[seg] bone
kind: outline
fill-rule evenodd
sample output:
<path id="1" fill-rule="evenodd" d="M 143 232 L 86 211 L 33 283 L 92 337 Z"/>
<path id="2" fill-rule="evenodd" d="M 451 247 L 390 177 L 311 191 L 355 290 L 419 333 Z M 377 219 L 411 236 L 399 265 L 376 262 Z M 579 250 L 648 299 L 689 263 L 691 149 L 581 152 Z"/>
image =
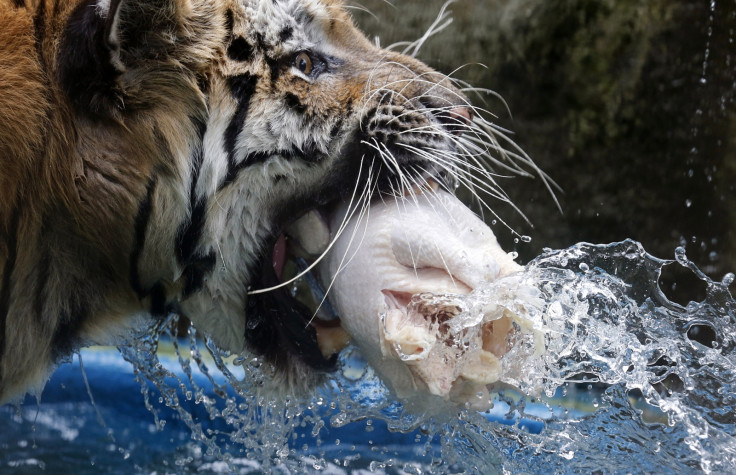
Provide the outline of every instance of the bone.
<path id="1" fill-rule="evenodd" d="M 353 216 L 322 263 L 320 269 L 330 300 L 340 317 L 342 325 L 374 369 L 400 397 L 429 394 L 454 402 L 481 408 L 488 399 L 488 386 L 504 379 L 502 360 L 519 339 L 530 338 L 536 347 L 542 347 L 541 339 L 524 316 L 500 305 L 486 305 L 475 320 L 468 322 L 463 296 L 485 283 L 516 273 L 523 269 L 499 246 L 491 229 L 453 195 L 442 191 L 429 190 L 420 195 L 387 197 L 373 203 L 364 217 Z M 337 229 L 347 212 L 343 207 L 333 215 L 330 229 Z"/>

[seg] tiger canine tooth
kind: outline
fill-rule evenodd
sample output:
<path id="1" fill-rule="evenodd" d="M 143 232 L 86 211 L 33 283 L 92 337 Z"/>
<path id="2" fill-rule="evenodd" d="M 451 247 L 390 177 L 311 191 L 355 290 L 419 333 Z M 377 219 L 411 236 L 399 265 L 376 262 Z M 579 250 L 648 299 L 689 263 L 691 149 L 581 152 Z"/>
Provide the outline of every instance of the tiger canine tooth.
<path id="1" fill-rule="evenodd" d="M 330 322 L 323 322 L 316 317 L 310 324 L 314 327 L 319 348 L 325 358 L 329 358 L 333 355 L 343 350 L 350 343 L 350 338 L 343 328 Z"/>
<path id="2" fill-rule="evenodd" d="M 351 218 L 320 266 L 323 282 L 330 287 L 329 297 L 341 320 L 342 325 L 374 369 L 401 398 L 429 394 L 477 408 L 487 405 L 487 385 L 504 380 L 507 365 L 503 363 L 505 354 L 513 353 L 518 341 L 532 342 L 536 353 L 543 344 L 532 324 L 502 305 L 485 302 L 471 319 L 459 296 L 467 294 L 480 285 L 517 272 L 522 269 L 498 244 L 491 230 L 453 195 L 439 191 L 409 196 L 396 196 L 374 201 L 364 219 L 357 213 Z M 347 210 L 341 208 L 331 218 L 331 229 L 337 229 Z M 525 303 L 534 296 L 520 295 Z"/>
<path id="3" fill-rule="evenodd" d="M 312 209 L 286 228 L 286 232 L 291 238 L 295 240 L 304 252 L 313 257 L 322 253 L 327 248 L 330 238 L 330 231 L 327 223 L 320 213 Z"/>

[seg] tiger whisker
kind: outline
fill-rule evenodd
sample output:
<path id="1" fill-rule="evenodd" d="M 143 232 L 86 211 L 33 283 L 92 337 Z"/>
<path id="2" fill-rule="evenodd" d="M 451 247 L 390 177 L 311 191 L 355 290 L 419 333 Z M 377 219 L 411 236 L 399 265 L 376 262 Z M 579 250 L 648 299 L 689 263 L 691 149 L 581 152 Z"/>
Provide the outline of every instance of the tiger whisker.
<path id="1" fill-rule="evenodd" d="M 321 300 L 310 319 L 305 326 L 305 328 L 311 324 L 324 304 L 338 276 L 352 261 L 360 248 L 367 232 L 370 212 L 370 198 L 375 188 L 375 184 L 372 191 L 366 188 L 359 201 L 360 207 L 360 211 L 357 216 L 357 220 L 350 237 L 345 252 L 341 258 L 340 262 L 336 271 L 332 274 L 330 283 L 327 287 Z M 356 236 L 358 229 L 361 224 L 363 224 L 363 232 L 359 242 L 349 259 L 345 262 L 347 255 L 351 248 Z M 345 227 L 353 218 L 357 205 L 353 212 L 348 211 L 343 219 Z M 333 239 L 332 242 L 336 242 L 344 231 L 342 224 L 340 230 Z M 369 177 L 367 183 L 371 183 L 372 167 L 368 172 Z"/>
<path id="2" fill-rule="evenodd" d="M 408 43 L 402 52 L 404 54 L 409 54 L 414 57 L 416 56 L 421 48 L 428 39 L 443 30 L 452 23 L 453 19 L 450 17 L 450 13 L 447 11 L 449 6 L 456 1 L 454 0 L 448 0 L 441 8 L 436 18 L 423 35 L 418 39 Z M 392 49 L 400 45 L 404 46 L 401 41 L 399 44 L 395 43 L 387 47 L 387 49 Z M 408 52 L 414 50 L 410 53 Z"/>
<path id="3" fill-rule="evenodd" d="M 447 158 L 454 159 L 460 162 L 470 160 L 475 163 L 474 170 L 480 173 L 501 177 L 509 177 L 491 172 L 488 167 L 483 165 L 480 160 L 486 161 L 486 159 L 489 154 L 489 150 L 485 150 L 478 147 L 473 143 L 444 132 L 439 130 L 431 125 L 429 126 L 419 127 L 398 133 L 405 134 L 418 131 L 425 132 L 430 135 L 436 135 L 454 143 L 456 147 L 461 150 L 447 155 Z M 531 174 L 517 167 L 511 167 L 501 161 L 495 164 L 507 169 L 515 175 L 524 175 L 531 176 Z"/>
<path id="4" fill-rule="evenodd" d="M 352 215 L 351 213 L 347 213 L 337 231 L 335 237 L 331 240 L 326 248 L 315 260 L 312 264 L 292 278 L 275 286 L 249 291 L 247 295 L 253 295 L 273 291 L 291 284 L 305 275 L 318 265 L 321 260 L 327 255 L 336 242 L 339 236 Z M 356 180 L 356 186 L 355 186 L 350 200 L 348 204 L 348 210 L 352 206 L 360 181 Z M 362 169 L 364 161 L 362 156 L 360 164 L 359 174 Z M 366 181 L 364 189 L 370 186 L 370 181 Z M 365 190 L 361 195 L 362 197 L 365 193 Z M 359 203 L 360 200 L 356 206 L 356 210 Z M 369 177 L 370 175 L 370 169 L 369 167 Z"/>
<path id="5" fill-rule="evenodd" d="M 462 168 L 466 163 L 459 161 L 454 162 L 445 158 L 446 152 L 441 150 L 421 150 L 407 145 L 415 153 L 420 154 L 430 161 L 433 161 L 439 165 L 443 166 L 454 176 L 458 178 L 468 178 L 471 180 L 478 180 L 478 184 L 481 189 L 488 193 L 502 193 L 501 189 L 490 174 L 484 174 L 484 178 L 488 179 L 494 187 L 492 187 Z M 495 197 L 503 199 L 508 199 L 507 195 L 503 194 Z M 437 159 L 437 155 L 441 156 L 447 160 L 446 162 Z"/>
<path id="6" fill-rule="evenodd" d="M 452 167 L 438 159 L 430 152 L 409 146 L 412 151 L 422 156 L 430 162 L 440 166 L 447 170 L 451 175 L 466 187 L 469 191 L 478 201 L 481 206 L 491 212 L 491 214 L 502 222 L 511 230 L 513 230 L 478 194 L 475 190 L 476 187 L 493 197 L 508 204 L 528 222 L 528 220 L 520 209 L 514 205 L 506 194 L 498 186 L 492 187 L 476 178 L 471 175 L 465 173 L 465 171 L 457 167 Z M 449 189 L 441 183 L 448 192 L 453 193 L 455 191 Z M 472 183 L 474 179 L 477 183 Z"/>

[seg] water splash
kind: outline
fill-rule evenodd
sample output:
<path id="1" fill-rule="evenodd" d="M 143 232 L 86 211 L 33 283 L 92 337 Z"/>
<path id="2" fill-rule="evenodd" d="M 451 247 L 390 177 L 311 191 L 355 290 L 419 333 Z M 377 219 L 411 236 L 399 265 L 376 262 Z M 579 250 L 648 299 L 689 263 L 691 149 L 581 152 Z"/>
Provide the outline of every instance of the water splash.
<path id="1" fill-rule="evenodd" d="M 252 460 L 259 460 L 258 470 L 322 471 L 338 469 L 347 472 L 366 468 L 390 473 L 505 472 L 677 471 L 734 472 L 736 461 L 736 304 L 727 288 L 734 278 L 728 275 L 719 283 L 708 278 L 678 249 L 675 262 L 653 258 L 634 240 L 608 245 L 579 244 L 561 252 L 549 250 L 529 264 L 523 273 L 494 282 L 466 297 L 465 307 L 493 304 L 524 311 L 545 336 L 546 351 L 540 356 L 526 352 L 515 359 L 510 352 L 505 364 L 524 364 L 509 386 L 497 386 L 492 409 L 484 413 L 437 402 L 437 410 L 421 412 L 395 399 L 353 349 L 342 352 L 339 371 L 310 397 L 275 397 L 262 389 L 272 375 L 271 368 L 256 357 L 226 357 L 207 339 L 201 340 L 192 327 L 184 336 L 177 334 L 177 319 L 171 316 L 119 349 L 132 364 L 157 427 L 163 430 L 166 419 L 159 415 L 161 403 L 173 409 L 192 432 L 192 440 L 202 448 L 197 457 L 187 456 L 182 465 L 223 464 L 231 471 L 248 472 Z M 688 267 L 707 285 L 706 299 L 683 306 L 669 301 L 657 284 L 663 266 L 672 264 Z M 159 342 L 168 337 L 173 342 L 176 357 L 174 366 L 157 356 Z M 535 300 L 526 293 L 510 292 L 516 288 L 534 289 Z M 389 443 L 378 432 L 394 434 Z M 697 330 L 707 337 L 692 340 Z"/>
<path id="2" fill-rule="evenodd" d="M 538 282 L 544 298 L 549 304 L 545 311 L 549 328 L 555 336 L 550 338 L 544 358 L 544 374 L 534 375 L 543 379 L 546 395 L 558 393 L 575 380 L 577 386 L 590 384 L 601 390 L 592 413 L 575 421 L 549 420 L 542 434 L 519 437 L 521 454 L 539 459 L 540 467 L 557 470 L 592 471 L 603 465 L 611 471 L 636 469 L 646 471 L 702 469 L 707 472 L 733 472 L 736 467 L 736 332 L 735 302 L 728 290 L 729 276 L 722 282 L 714 282 L 688 261 L 682 248 L 676 251 L 677 262 L 690 269 L 706 283 L 706 299 L 683 307 L 668 300 L 657 284 L 663 266 L 673 262 L 653 258 L 636 242 L 626 241 L 608 246 L 580 244 L 566 250 L 545 253 L 527 266 L 526 275 Z M 701 343 L 690 338 L 695 327 L 709 328 L 715 336 L 713 342 Z M 542 450 L 558 457 L 540 457 Z"/>

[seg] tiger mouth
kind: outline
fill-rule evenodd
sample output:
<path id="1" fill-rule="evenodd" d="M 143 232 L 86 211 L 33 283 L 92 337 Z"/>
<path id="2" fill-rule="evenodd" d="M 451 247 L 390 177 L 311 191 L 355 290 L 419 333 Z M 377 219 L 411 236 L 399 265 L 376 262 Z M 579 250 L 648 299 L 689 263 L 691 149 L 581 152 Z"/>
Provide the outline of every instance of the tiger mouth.
<path id="1" fill-rule="evenodd" d="M 250 350 L 273 362 L 277 368 L 287 367 L 295 362 L 320 371 L 335 371 L 338 354 L 348 343 L 348 334 L 341 328 L 339 316 L 332 309 L 315 272 L 310 272 L 328 249 L 333 237 L 326 218 L 342 203 L 353 199 L 360 207 L 369 206 L 370 201 L 386 193 L 413 192 L 406 187 L 423 188 L 434 177 L 444 183 L 441 167 L 408 150 L 396 150 L 388 160 L 375 149 L 367 146 L 358 132 L 335 150 L 336 157 L 333 167 L 313 194 L 295 195 L 277 211 L 270 236 L 261 246 L 259 256 L 250 267 L 245 312 L 245 343 Z"/>
<path id="2" fill-rule="evenodd" d="M 348 338 L 336 314 L 328 311 L 330 304 L 322 305 L 317 299 L 315 289 L 319 287 L 314 276 L 307 268 L 312 263 L 327 249 L 330 234 L 323 217 L 326 213 L 320 208 L 312 208 L 272 236 L 272 240 L 265 245 L 258 263 L 252 272 L 245 315 L 246 321 L 245 338 L 252 350 L 267 357 L 278 368 L 288 364 L 285 358 L 296 361 L 318 371 L 329 372 L 336 370 L 338 353 L 348 344 Z"/>
<path id="3" fill-rule="evenodd" d="M 339 315 L 334 311 L 325 295 L 329 289 L 329 281 L 323 286 L 316 271 L 311 271 L 329 249 L 334 238 L 327 219 L 340 204 L 354 199 L 358 207 L 369 206 L 370 201 L 386 194 L 407 193 L 421 193 L 423 189 L 447 185 L 448 181 L 442 167 L 406 150 L 393 154 L 393 159 L 388 160 L 355 138 L 345 143 L 338 152 L 341 158 L 316 195 L 295 200 L 276 221 L 271 237 L 262 248 L 260 257 L 251 272 L 246 311 L 246 342 L 251 349 L 273 361 L 277 367 L 287 365 L 289 361 L 297 361 L 319 371 L 335 371 L 338 354 L 349 342 L 348 334 L 341 327 Z"/>
<path id="4" fill-rule="evenodd" d="M 322 282 L 317 272 L 312 272 L 311 268 L 326 255 L 335 237 L 335 230 L 330 228 L 329 217 L 340 202 L 336 201 L 326 206 L 310 209 L 286 227 L 278 237 L 273 247 L 272 260 L 273 270 L 280 282 L 288 282 L 290 294 L 298 304 L 309 310 L 308 325 L 315 329 L 317 344 L 324 357 L 329 358 L 338 353 L 348 345 L 350 338 L 340 325 L 340 316 L 332 307 L 328 298 L 329 284 Z M 435 179 L 427 177 L 402 193 L 406 195 L 417 195 L 430 191 L 437 191 L 441 186 Z"/>

